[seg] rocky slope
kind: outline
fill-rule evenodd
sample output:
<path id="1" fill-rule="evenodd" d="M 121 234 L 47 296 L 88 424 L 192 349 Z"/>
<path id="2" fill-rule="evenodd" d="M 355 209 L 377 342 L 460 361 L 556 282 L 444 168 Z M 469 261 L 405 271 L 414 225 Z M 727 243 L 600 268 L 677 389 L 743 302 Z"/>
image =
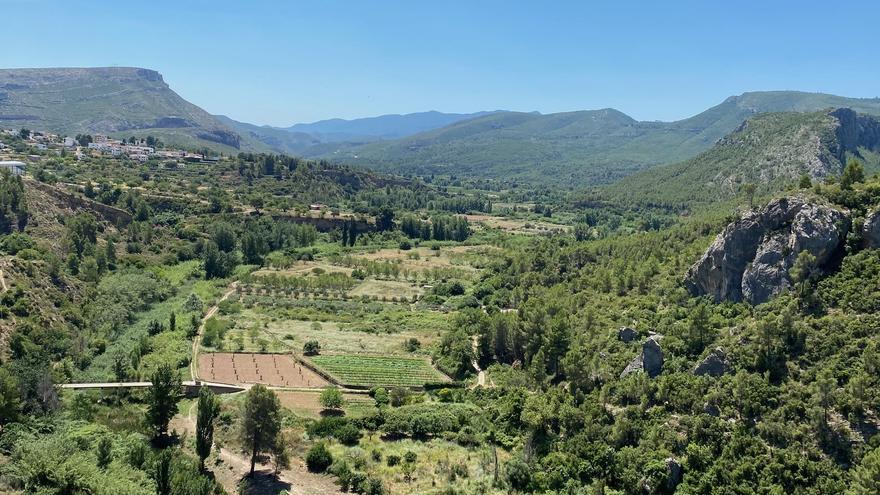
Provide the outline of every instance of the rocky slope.
<path id="1" fill-rule="evenodd" d="M 792 286 L 792 268 L 801 252 L 805 251 L 815 256 L 817 268 L 825 267 L 840 251 L 850 227 L 850 220 L 846 211 L 799 196 L 773 200 L 761 210 L 751 212 L 730 224 L 721 232 L 703 255 L 690 269 L 685 278 L 685 285 L 692 295 L 707 295 L 718 301 L 744 301 L 759 305 Z"/>
<path id="2" fill-rule="evenodd" d="M 778 192 L 797 182 L 801 175 L 808 174 L 813 180 L 823 180 L 827 177 L 840 175 L 848 157 L 860 157 L 869 172 L 878 169 L 877 154 L 880 149 L 880 119 L 845 108 L 809 113 L 774 113 L 761 115 L 746 121 L 733 132 L 721 139 L 714 147 L 690 160 L 677 164 L 657 167 L 626 178 L 602 192 L 607 198 L 629 204 L 689 204 L 730 199 L 741 193 L 741 185 L 748 183 L 756 184 L 758 194 Z"/>

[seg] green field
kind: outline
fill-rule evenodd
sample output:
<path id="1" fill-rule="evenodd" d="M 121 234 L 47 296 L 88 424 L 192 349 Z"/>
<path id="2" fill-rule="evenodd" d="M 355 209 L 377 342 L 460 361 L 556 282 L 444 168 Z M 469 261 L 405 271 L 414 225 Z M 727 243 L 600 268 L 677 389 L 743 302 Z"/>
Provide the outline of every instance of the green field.
<path id="1" fill-rule="evenodd" d="M 422 359 L 384 356 L 333 355 L 312 356 L 312 362 L 345 386 L 366 387 L 379 386 L 396 387 L 420 387 L 427 384 L 444 382 L 449 381 L 447 377 L 435 370 L 428 361 Z"/>

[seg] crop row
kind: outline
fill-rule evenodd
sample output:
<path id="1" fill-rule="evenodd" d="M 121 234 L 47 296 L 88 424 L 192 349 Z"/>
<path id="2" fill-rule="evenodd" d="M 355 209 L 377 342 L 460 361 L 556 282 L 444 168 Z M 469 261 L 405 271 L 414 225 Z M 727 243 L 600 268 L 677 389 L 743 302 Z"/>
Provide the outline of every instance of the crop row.
<path id="1" fill-rule="evenodd" d="M 418 359 L 372 356 L 332 355 L 312 357 L 312 361 L 327 372 L 345 384 L 363 386 L 422 386 L 428 383 L 434 383 L 444 381 L 444 377 L 434 370 L 426 361 Z"/>

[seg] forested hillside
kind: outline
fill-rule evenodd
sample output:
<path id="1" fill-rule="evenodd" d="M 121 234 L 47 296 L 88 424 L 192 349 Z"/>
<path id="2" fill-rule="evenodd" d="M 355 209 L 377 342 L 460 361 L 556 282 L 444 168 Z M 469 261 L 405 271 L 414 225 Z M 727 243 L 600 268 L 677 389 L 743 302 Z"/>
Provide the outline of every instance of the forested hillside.
<path id="1" fill-rule="evenodd" d="M 496 182 L 438 178 L 426 182 L 283 155 L 243 153 L 214 162 L 74 156 L 35 148 L 21 132 L 3 135 L 12 150 L 36 156 L 23 177 L 0 176 L 3 219 L 0 237 L 0 329 L 4 338 L 0 374 L 0 486 L 10 493 L 275 493 L 300 487 L 307 493 L 422 494 L 585 493 L 640 495 L 724 493 L 873 494 L 880 467 L 878 396 L 880 280 L 880 182 L 871 172 L 873 118 L 839 110 L 799 114 L 769 114 L 753 118 L 686 169 L 708 175 L 733 171 L 751 180 L 768 177 L 751 191 L 710 189 L 690 176 L 645 190 L 645 200 L 623 194 L 588 199 L 548 189 L 505 189 Z"/>
<path id="2" fill-rule="evenodd" d="M 880 169 L 880 121 L 872 116 L 857 114 L 849 108 L 830 111 L 807 113 L 774 113 L 757 116 L 744 122 L 733 132 L 719 141 L 714 147 L 690 160 L 677 164 L 658 167 L 629 177 L 607 188 L 604 195 L 623 204 L 685 205 L 729 200 L 737 196 L 772 194 L 797 184 L 803 176 L 809 181 L 833 180 L 840 175 L 849 159 L 858 158 L 870 173 Z"/>
<path id="3" fill-rule="evenodd" d="M 614 109 L 560 113 L 547 115 L 505 112 L 460 122 L 447 127 L 393 141 L 371 143 L 355 146 L 319 147 L 306 153 L 387 171 L 423 174 L 442 174 L 493 178 L 509 181 L 552 184 L 556 187 L 585 186 L 612 183 L 637 171 L 659 165 L 682 161 L 708 149 L 750 117 L 767 112 L 812 112 L 831 108 L 848 107 L 862 113 L 880 115 L 880 100 L 847 98 L 824 94 L 780 91 L 748 93 L 729 98 L 720 104 L 690 118 L 673 122 L 639 122 Z"/>

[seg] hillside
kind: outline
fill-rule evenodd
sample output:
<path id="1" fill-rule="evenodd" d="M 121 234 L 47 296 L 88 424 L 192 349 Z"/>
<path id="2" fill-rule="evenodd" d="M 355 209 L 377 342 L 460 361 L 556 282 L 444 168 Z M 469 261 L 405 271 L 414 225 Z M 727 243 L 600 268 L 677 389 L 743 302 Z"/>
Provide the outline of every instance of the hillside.
<path id="1" fill-rule="evenodd" d="M 300 132 L 292 132 L 272 127 L 255 125 L 237 121 L 222 115 L 216 115 L 215 118 L 236 132 L 253 148 L 261 150 L 293 154 L 299 154 L 310 147 L 321 144 L 320 138 Z"/>
<path id="2" fill-rule="evenodd" d="M 248 146 L 237 133 L 202 109 L 186 101 L 171 89 L 158 72 L 146 69 L 125 67 L 96 68 L 8 69 L 0 70 L 0 127 L 26 127 L 65 134 L 95 133 L 144 136 L 150 133 L 166 142 L 186 146 L 211 146 L 229 151 Z"/>
<path id="3" fill-rule="evenodd" d="M 609 187 L 603 194 L 623 204 L 680 204 L 728 199 L 739 193 L 742 184 L 751 183 L 756 184 L 758 193 L 773 193 L 795 183 L 801 175 L 808 174 L 813 180 L 839 175 L 850 155 L 861 158 L 868 170 L 877 170 L 878 164 L 876 152 L 880 151 L 880 120 L 848 109 L 806 113 L 787 112 L 760 115 L 748 120 L 709 150 L 689 160 L 676 164 L 654 168 L 631 176 Z"/>
<path id="4" fill-rule="evenodd" d="M 735 129 L 743 120 L 760 113 L 788 111 L 817 111 L 832 107 L 848 107 L 864 113 L 880 114 L 880 99 L 857 99 L 821 94 L 780 91 L 748 93 L 733 97 L 693 117 L 675 122 L 639 122 L 613 109 L 561 113 L 544 115 L 506 112 L 463 121 L 443 128 L 392 141 L 319 148 L 306 153 L 391 171 L 424 174 L 449 174 L 511 179 L 578 186 L 611 183 L 627 175 L 652 166 L 685 160 L 709 148 L 719 139 Z"/>

